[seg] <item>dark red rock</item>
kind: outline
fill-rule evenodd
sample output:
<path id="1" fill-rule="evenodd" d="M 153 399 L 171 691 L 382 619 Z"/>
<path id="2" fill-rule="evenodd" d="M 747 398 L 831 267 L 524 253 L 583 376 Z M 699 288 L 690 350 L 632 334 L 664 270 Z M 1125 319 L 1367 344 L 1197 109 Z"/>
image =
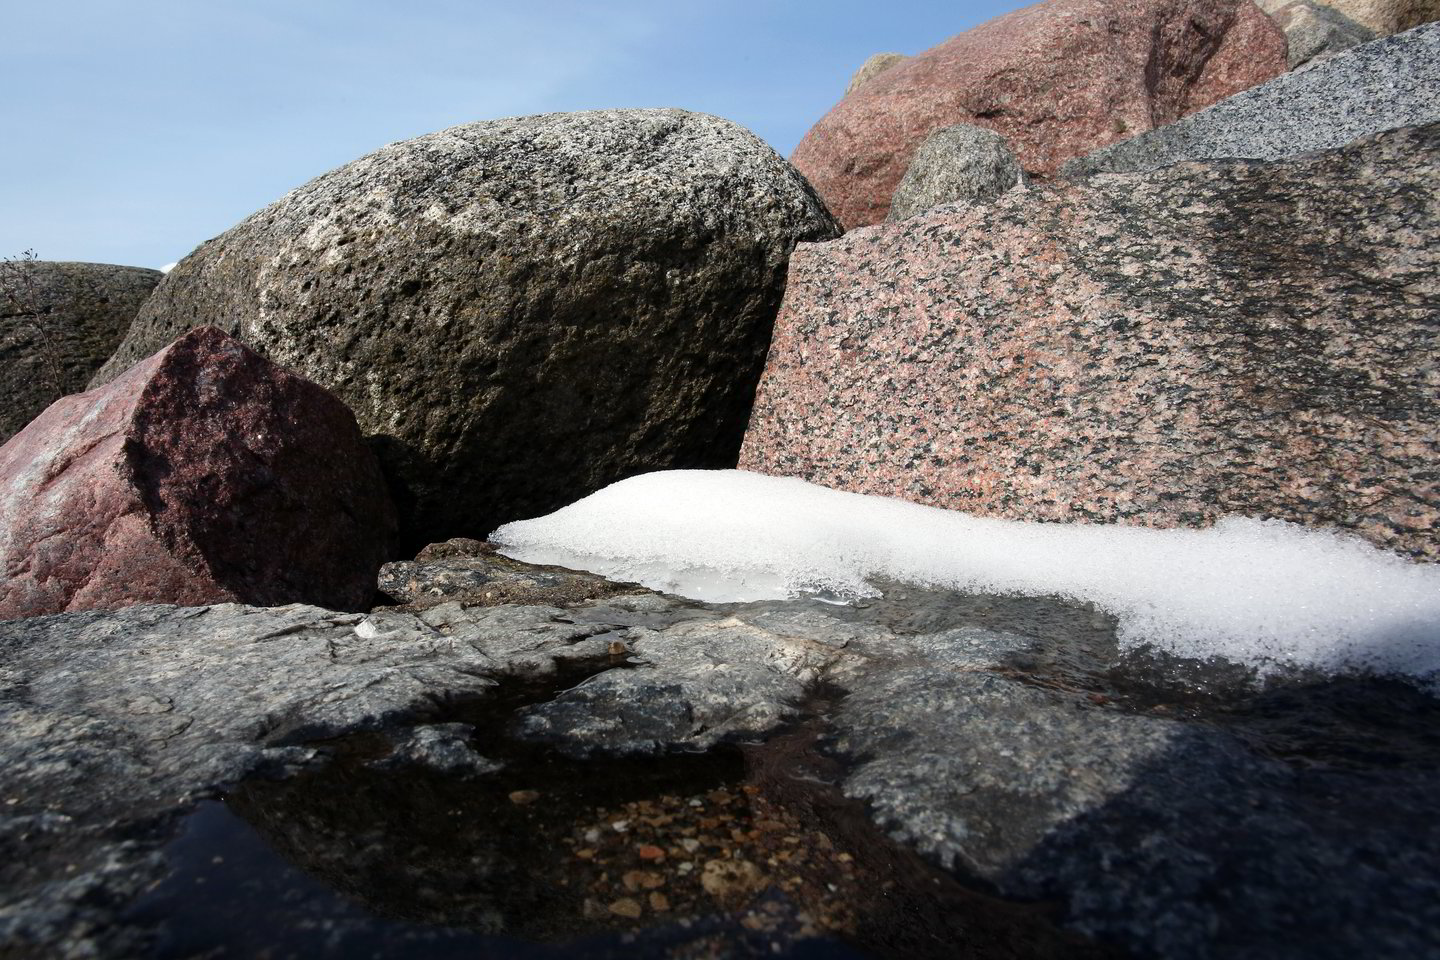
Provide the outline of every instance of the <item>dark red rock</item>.
<path id="1" fill-rule="evenodd" d="M 1347 529 L 1390 549 L 1436 561 L 1440 552 L 1440 225 L 1435 216 L 1440 169 L 1440 124 L 1379 134 L 1343 148 L 1275 162 L 1211 161 L 1011 191 L 989 205 L 939 208 L 904 221 L 853 231 L 835 242 L 799 245 L 739 464 L 744 469 L 1008 519 L 1198 526 L 1232 513 Z"/>
<path id="2" fill-rule="evenodd" d="M 847 229 L 881 222 L 916 150 L 934 130 L 960 123 L 985 127 L 1005 137 L 1027 171 L 1049 175 L 1069 159 L 1184 116 L 1286 71 L 1287 45 L 1282 31 L 1249 0 L 1049 0 L 987 22 L 877 75 L 845 98 L 810 130 L 790 158 Z"/>
<path id="3" fill-rule="evenodd" d="M 336 609 L 363 609 L 374 592 L 377 570 L 387 560 L 395 535 L 394 512 L 375 457 L 365 446 L 351 411 L 328 391 L 265 360 L 217 328 L 196 328 L 104 387 L 58 400 L 0 449 L 0 619 L 86 609 L 111 609 L 146 602 L 190 605 L 229 601 L 260 605 L 306 602 Z"/>

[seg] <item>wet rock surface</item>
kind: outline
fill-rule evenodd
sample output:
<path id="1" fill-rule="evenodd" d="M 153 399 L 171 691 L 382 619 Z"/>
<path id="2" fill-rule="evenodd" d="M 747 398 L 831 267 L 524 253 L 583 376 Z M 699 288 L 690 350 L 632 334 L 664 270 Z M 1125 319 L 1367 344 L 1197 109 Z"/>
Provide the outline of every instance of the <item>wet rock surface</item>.
<path id="1" fill-rule="evenodd" d="M 1111 145 L 1065 164 L 1062 173 L 1077 178 L 1098 173 L 1125 173 L 1149 171 L 1184 162 L 1230 158 L 1277 160 L 1340 147 L 1383 131 L 1440 122 L 1440 24 L 1433 24 L 1355 47 L 1304 70 L 1285 74 L 1177 121 Z"/>
<path id="2" fill-rule="evenodd" d="M 0 445 L 62 396 L 83 390 L 93 374 L 115 351 L 144 302 L 164 275 L 158 271 L 144 268 L 90 263 L 23 260 L 0 261 L 0 371 Z"/>
<path id="3" fill-rule="evenodd" d="M 488 542 L 457 538 L 423 548 L 412 561 L 395 561 L 382 566 L 379 576 L 379 592 L 399 610 L 417 611 L 448 602 L 459 602 L 467 606 L 495 606 L 503 604 L 533 604 L 560 605 L 628 593 L 648 592 L 636 584 L 614 582 L 592 574 L 555 567 L 545 567 L 517 562 L 500 554 Z"/>
<path id="4" fill-rule="evenodd" d="M 1259 687 L 1243 671 L 1117 651 L 1112 622 L 1088 607 L 1044 599 L 973 596 L 885 584 L 883 597 L 849 607 L 809 600 L 711 606 L 643 592 L 556 606 L 468 606 L 453 599 L 414 613 L 340 614 L 311 607 L 144 607 L 0 622 L 0 942 L 17 955 L 339 955 L 363 943 L 397 956 L 450 956 L 483 948 L 499 956 L 956 956 L 1103 956 L 1419 956 L 1435 950 L 1440 923 L 1440 836 L 1429 808 L 1440 774 L 1440 702 L 1395 680 L 1278 677 Z M 468 559 L 449 544 L 426 555 L 434 564 Z"/>
<path id="5" fill-rule="evenodd" d="M 193 330 L 103 388 L 63 398 L 0 448 L 0 619 L 151 602 L 189 604 L 236 601 L 262 605 L 305 601 L 350 610 L 367 608 L 375 590 L 375 572 L 393 550 L 396 518 L 383 475 L 349 411 L 333 394 L 261 357 L 215 327 Z"/>
<path id="6" fill-rule="evenodd" d="M 1435 476 L 1440 389 L 1432 362 L 1437 338 L 1436 182 L 1440 166 L 1440 124 L 1374 135 L 1343 148 L 1275 162 L 1214 161 L 1013 191 L 984 206 L 950 207 L 798 249 L 739 464 L 742 469 L 1007 519 L 1200 527 L 1229 513 L 1349 530 L 1388 549 L 1422 558 L 1440 557 L 1440 489 Z"/>
<path id="7" fill-rule="evenodd" d="M 396 488 L 404 545 L 411 549 L 442 537 L 484 535 L 503 522 L 544 514 L 627 475 L 660 468 L 732 466 L 783 289 L 788 258 L 796 242 L 829 240 L 839 228 L 804 179 L 764 141 L 728 120 L 674 109 L 619 109 L 513 118 L 467 124 L 385 147 L 311 181 L 194 251 L 168 274 L 96 381 L 100 384 L 197 323 L 219 325 L 270 359 L 333 391 L 350 406 Z"/>

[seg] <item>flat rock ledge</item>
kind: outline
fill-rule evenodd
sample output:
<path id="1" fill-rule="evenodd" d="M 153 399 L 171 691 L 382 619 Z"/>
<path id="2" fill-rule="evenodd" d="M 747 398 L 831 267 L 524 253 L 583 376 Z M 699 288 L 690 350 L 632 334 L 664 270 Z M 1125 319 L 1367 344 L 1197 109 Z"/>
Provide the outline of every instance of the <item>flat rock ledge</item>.
<path id="1" fill-rule="evenodd" d="M 494 697 L 511 683 L 589 664 L 590 678 L 514 716 L 515 736 L 600 764 L 620 754 L 656 755 L 762 738 L 786 727 L 817 687 L 831 691 L 825 747 L 845 762 L 839 788 L 867 801 L 878 824 L 940 865 L 1004 895 L 1058 902 L 1069 927 L 1144 955 L 1175 957 L 1412 957 L 1440 948 L 1440 837 L 1431 808 L 1440 777 L 1433 743 L 1421 763 L 1358 753 L 1331 763 L 1288 756 L 1262 728 L 1184 719 L 1185 713 L 1073 674 L 1073 664 L 1087 657 L 1101 675 L 1122 665 L 1105 621 L 1082 607 L 895 589 L 861 609 L 798 601 L 714 607 L 654 594 L 624 594 L 562 606 L 441 603 L 419 612 L 338 613 L 313 607 L 146 606 L 0 622 L 0 948 L 24 956 L 127 956 L 145 952 L 152 933 L 124 912 L 166 872 L 162 846 L 194 804 L 249 775 L 279 776 L 325 760 L 315 741 L 365 729 L 389 733 L 396 776 L 415 764 L 469 778 L 488 776 L 498 767 L 466 747 L 467 728 L 439 717 L 445 703 Z M 1255 712 L 1278 724 L 1287 704 L 1340 702 L 1349 723 L 1364 731 L 1362 704 L 1402 705 L 1418 731 L 1435 720 L 1434 700 L 1396 685 L 1253 690 Z"/>

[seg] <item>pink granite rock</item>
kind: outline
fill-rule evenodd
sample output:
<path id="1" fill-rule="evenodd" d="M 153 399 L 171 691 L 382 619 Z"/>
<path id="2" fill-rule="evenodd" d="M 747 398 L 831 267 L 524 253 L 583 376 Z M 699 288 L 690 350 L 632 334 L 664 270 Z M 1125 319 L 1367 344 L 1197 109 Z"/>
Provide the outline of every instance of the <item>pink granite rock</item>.
<path id="1" fill-rule="evenodd" d="M 1005 137 L 1027 171 L 1048 175 L 1064 162 L 1120 139 L 1163 125 L 1286 71 L 1287 47 L 1282 31 L 1249 0 L 1049 0 L 993 20 L 888 69 L 849 94 L 808 132 L 791 158 L 847 229 L 882 222 L 914 152 L 934 130 L 960 123 L 986 127 Z"/>
<path id="2" fill-rule="evenodd" d="M 941 207 L 905 221 L 853 231 L 838 241 L 800 245 L 791 261 L 787 290 L 740 459 L 741 468 L 986 515 L 1016 519 L 1196 526 L 1231 513 L 1342 528 L 1412 556 L 1440 560 L 1440 219 L 1440 124 L 1385 133 L 1336 150 L 1276 162 L 1214 161 L 1012 191 L 988 206 Z"/>
<path id="3" fill-rule="evenodd" d="M 189 605 L 233 601 L 264 605 L 305 602 L 338 609 L 361 609 L 368 603 L 396 532 L 393 508 L 375 458 L 365 445 L 350 410 L 327 390 L 271 364 L 222 331 L 197 328 L 104 387 L 58 400 L 0 449 L 0 619 L 155 602 Z"/>

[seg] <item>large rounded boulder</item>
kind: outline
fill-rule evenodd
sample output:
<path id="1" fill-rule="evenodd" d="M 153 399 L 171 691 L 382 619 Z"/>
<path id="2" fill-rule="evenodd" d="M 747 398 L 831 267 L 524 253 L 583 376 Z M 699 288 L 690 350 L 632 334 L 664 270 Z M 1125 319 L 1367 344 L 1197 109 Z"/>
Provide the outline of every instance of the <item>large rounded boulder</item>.
<path id="1" fill-rule="evenodd" d="M 0 444 L 10 438 L 59 397 L 82 390 L 123 339 L 134 317 L 163 276 L 158 270 L 107 264 L 12 259 L 0 262 L 0 404 Z"/>
<path id="2" fill-rule="evenodd" d="M 734 466 L 782 293 L 789 256 L 796 243 L 834 238 L 840 229 L 802 176 L 757 137 L 729 121 L 670 108 L 545 115 L 474 123 L 391 145 L 313 180 L 196 250 L 167 276 L 96 383 L 102 383 L 189 327 L 214 322 L 273 360 L 331 389 L 349 404 L 376 448 L 401 501 L 403 536 L 409 546 L 463 535 L 482 536 L 501 522 L 545 513 L 631 474 L 665 468 Z"/>
<path id="3" fill-rule="evenodd" d="M 791 157 L 847 229 L 885 221 L 896 189 L 921 144 L 937 129 L 962 124 L 990 129 L 1004 137 L 1027 171 L 1051 175 L 1066 161 L 1123 138 L 1165 124 L 1286 71 L 1286 41 L 1282 31 L 1249 0 L 1048 0 L 997 18 L 893 66 L 854 89 L 807 133 Z"/>

